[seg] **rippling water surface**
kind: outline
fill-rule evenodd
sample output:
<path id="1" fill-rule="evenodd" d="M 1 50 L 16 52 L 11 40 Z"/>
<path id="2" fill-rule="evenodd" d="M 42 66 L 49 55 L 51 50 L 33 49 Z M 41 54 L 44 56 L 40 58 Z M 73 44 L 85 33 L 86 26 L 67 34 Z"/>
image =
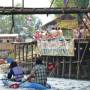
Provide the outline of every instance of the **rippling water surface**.
<path id="1" fill-rule="evenodd" d="M 48 78 L 48 83 L 51 85 L 52 89 L 47 89 L 50 90 L 90 90 L 90 81 L 76 80 L 69 79 L 55 78 Z M 8 88 L 4 86 L 1 80 L 0 81 L 0 90 L 35 90 L 33 89 L 28 89 L 22 88 L 14 89 Z M 0 78 L 2 78 L 2 74 L 1 73 Z"/>

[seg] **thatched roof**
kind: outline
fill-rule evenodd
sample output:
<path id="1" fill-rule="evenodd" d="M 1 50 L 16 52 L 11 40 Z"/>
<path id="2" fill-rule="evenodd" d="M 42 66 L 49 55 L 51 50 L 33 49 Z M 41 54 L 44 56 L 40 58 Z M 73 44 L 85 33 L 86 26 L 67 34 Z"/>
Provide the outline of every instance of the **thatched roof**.
<path id="1" fill-rule="evenodd" d="M 60 19 L 63 20 L 71 20 L 75 19 L 75 17 L 69 14 L 65 14 L 61 16 Z"/>
<path id="2" fill-rule="evenodd" d="M 49 22 L 42 26 L 42 29 L 47 29 L 48 27 L 48 26 L 52 25 L 56 27 L 57 24 L 58 26 L 57 27 L 65 28 L 72 29 L 76 27 L 77 27 L 78 23 L 77 22 L 76 17 L 73 16 L 69 14 L 65 14 L 63 15 L 59 17 L 58 17 L 50 22 Z"/>

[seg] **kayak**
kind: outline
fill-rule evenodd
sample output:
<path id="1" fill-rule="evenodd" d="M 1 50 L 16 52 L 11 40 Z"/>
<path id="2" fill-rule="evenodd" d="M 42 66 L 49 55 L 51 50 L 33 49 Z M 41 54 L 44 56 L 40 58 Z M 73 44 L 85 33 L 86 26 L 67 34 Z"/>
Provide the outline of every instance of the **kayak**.
<path id="1" fill-rule="evenodd" d="M 28 88 L 32 89 L 30 88 L 37 90 L 43 90 L 50 89 L 52 87 L 48 84 L 45 86 L 42 85 L 37 83 L 29 82 L 27 81 L 23 83 L 21 82 L 17 82 L 9 80 L 2 80 L 2 81 L 5 87 L 6 86 L 10 88 L 20 88 L 18 87 L 23 88 Z"/>
<path id="2" fill-rule="evenodd" d="M 20 87 L 27 88 L 33 88 L 37 90 L 46 90 L 48 88 L 40 84 L 36 83 L 24 82 L 26 83 L 21 84 Z"/>
<path id="3" fill-rule="evenodd" d="M 2 79 L 2 81 L 5 87 L 14 88 L 19 88 L 20 82 L 17 82 L 6 79 Z"/>

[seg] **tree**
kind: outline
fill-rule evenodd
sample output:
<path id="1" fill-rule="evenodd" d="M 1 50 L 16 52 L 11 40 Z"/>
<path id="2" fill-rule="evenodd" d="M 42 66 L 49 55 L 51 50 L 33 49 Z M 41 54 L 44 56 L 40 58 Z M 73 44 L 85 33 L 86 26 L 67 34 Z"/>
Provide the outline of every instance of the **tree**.
<path id="1" fill-rule="evenodd" d="M 30 15 L 14 15 L 14 31 L 11 33 L 16 33 L 20 34 L 20 33 L 23 29 L 23 27 L 26 27 L 28 29 L 26 33 L 30 36 L 32 36 L 32 35 L 35 31 L 35 26 L 36 28 L 35 24 L 37 19 L 37 17 Z M 8 15 L 0 15 L 0 33 L 9 33 L 12 25 L 12 19 L 11 15 L 6 16 Z M 30 19 L 31 16 L 31 21 Z M 39 21 L 40 21 L 40 20 L 39 19 Z"/>
<path id="2" fill-rule="evenodd" d="M 89 4 L 89 0 L 75 0 L 75 3 L 76 7 L 81 8 L 87 8 Z M 81 13 L 83 14 L 80 13 L 78 15 L 77 13 L 78 24 L 81 24 L 82 23 L 83 15 L 85 14 Z"/>
<path id="3" fill-rule="evenodd" d="M 66 7 L 64 1 L 65 0 L 54 0 L 55 1 L 52 0 L 51 1 L 51 2 L 54 1 L 53 2 L 52 6 L 55 7 Z M 74 7 L 75 5 L 74 0 L 67 0 L 67 7 Z"/>
<path id="4" fill-rule="evenodd" d="M 50 2 L 54 1 L 53 2 L 52 6 L 57 7 L 65 7 L 65 3 L 67 2 L 67 7 L 76 7 L 83 8 L 87 8 L 89 4 L 89 0 L 50 0 L 52 1 Z"/>
<path id="5" fill-rule="evenodd" d="M 24 30 L 23 27 L 27 28 L 27 32 L 26 33 L 25 31 L 26 37 L 28 33 L 28 36 L 32 36 L 35 31 L 36 26 L 34 25 L 37 25 L 39 27 L 41 23 L 38 23 L 42 21 L 40 19 L 39 22 L 35 22 L 37 21 L 37 17 L 33 16 L 34 15 L 0 15 L 0 33 L 16 33 L 20 34 L 20 32 L 22 32 Z M 22 6 L 22 5 L 18 3 L 16 6 L 16 7 L 21 6 Z M 13 16 L 13 18 L 11 17 Z M 12 26 L 13 24 L 13 28 Z"/>
<path id="6" fill-rule="evenodd" d="M 89 0 L 55 0 L 54 1 L 53 3 L 53 6 L 56 7 L 66 7 L 64 3 L 66 1 L 67 1 L 67 7 L 74 7 L 83 8 L 87 8 L 89 4 Z M 83 23 L 82 22 L 83 14 L 79 14 L 81 13 L 77 14 L 77 19 L 79 24 Z M 54 0 L 51 0 L 52 1 Z"/>
<path id="7" fill-rule="evenodd" d="M 0 15 L 0 31 L 1 29 L 0 33 L 9 33 L 10 27 L 11 29 L 11 17 L 6 15 Z"/>
<path id="8" fill-rule="evenodd" d="M 87 8 L 89 4 L 89 0 L 74 0 L 77 7 L 82 8 Z"/>

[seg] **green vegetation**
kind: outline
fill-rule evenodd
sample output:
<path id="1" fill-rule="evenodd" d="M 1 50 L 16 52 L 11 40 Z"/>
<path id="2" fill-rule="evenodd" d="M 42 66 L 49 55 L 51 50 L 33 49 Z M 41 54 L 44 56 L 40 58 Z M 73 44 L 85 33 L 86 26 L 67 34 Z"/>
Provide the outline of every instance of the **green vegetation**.
<path id="1" fill-rule="evenodd" d="M 73 0 L 75 1 L 75 5 L 80 8 L 87 8 L 89 4 L 89 0 Z"/>
<path id="2" fill-rule="evenodd" d="M 28 29 L 27 33 L 32 34 L 35 30 L 35 23 L 37 18 L 31 15 L 14 15 L 14 20 L 13 18 L 14 24 L 14 30 L 12 30 L 12 33 L 19 33 L 23 30 L 23 26 L 24 27 Z M 12 16 L 10 15 L 6 16 L 8 15 L 0 15 L 0 33 L 10 33 L 10 30 L 12 26 Z M 30 17 L 31 19 L 32 20 L 29 19 Z"/>
<path id="3" fill-rule="evenodd" d="M 51 6 L 56 7 L 65 7 L 64 2 L 64 0 L 54 0 L 53 5 Z M 74 0 L 68 0 L 67 7 L 74 7 L 75 5 Z M 52 2 L 53 0 L 50 1 Z"/>
<path id="4" fill-rule="evenodd" d="M 67 0 L 68 2 L 67 3 L 67 7 L 74 7 L 87 8 L 89 3 L 89 0 Z M 64 0 L 54 0 L 53 4 L 51 5 L 54 7 L 65 7 L 64 2 Z M 53 0 L 50 1 L 52 2 Z"/>
<path id="5" fill-rule="evenodd" d="M 67 5 L 66 7 L 64 4 L 64 0 L 54 0 L 53 5 L 52 3 L 52 7 L 64 7 L 62 8 L 67 7 L 74 7 L 83 8 L 87 8 L 89 4 L 89 0 L 68 0 Z M 82 14 L 78 13 L 77 16 L 78 24 L 81 24 L 82 22 L 82 20 L 80 19 L 82 19 L 84 14 Z M 50 1 L 52 2 L 53 0 Z M 75 14 L 74 16 L 76 16 Z M 59 16 L 60 16 L 60 15 L 59 14 Z"/>

